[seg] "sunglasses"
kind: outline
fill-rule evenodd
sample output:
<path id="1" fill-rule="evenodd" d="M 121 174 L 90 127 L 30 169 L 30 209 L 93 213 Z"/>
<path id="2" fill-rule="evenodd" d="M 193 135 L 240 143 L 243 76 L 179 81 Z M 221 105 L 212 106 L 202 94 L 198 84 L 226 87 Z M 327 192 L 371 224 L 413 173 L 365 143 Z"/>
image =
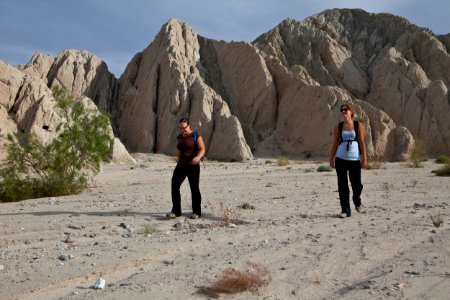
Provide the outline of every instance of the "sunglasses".
<path id="1" fill-rule="evenodd" d="M 188 125 L 187 125 L 183 127 L 181 125 L 179 128 L 180 130 L 184 130 L 190 126 Z"/>
<path id="2" fill-rule="evenodd" d="M 341 107 L 340 112 L 346 112 L 350 109 L 346 108 L 342 108 Z"/>

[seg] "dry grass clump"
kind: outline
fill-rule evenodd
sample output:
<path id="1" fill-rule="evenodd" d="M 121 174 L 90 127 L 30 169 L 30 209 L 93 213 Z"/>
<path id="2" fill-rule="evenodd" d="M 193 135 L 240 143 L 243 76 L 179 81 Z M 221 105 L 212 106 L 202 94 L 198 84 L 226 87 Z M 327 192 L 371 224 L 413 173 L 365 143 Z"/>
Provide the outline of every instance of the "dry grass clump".
<path id="1" fill-rule="evenodd" d="M 212 216 L 216 216 L 215 210 L 211 202 L 209 201 L 207 201 L 207 207 L 209 208 L 210 212 L 210 213 Z"/>
<path id="2" fill-rule="evenodd" d="M 380 169 L 382 165 L 382 161 L 380 157 L 378 156 L 374 156 L 370 158 L 369 157 L 369 161 L 366 167 L 367 170 L 371 170 Z"/>
<path id="3" fill-rule="evenodd" d="M 317 172 L 329 172 L 333 171 L 333 168 L 331 166 L 324 164 L 320 165 L 317 169 Z"/>
<path id="4" fill-rule="evenodd" d="M 384 182 L 382 185 L 382 189 L 387 192 L 389 192 L 393 187 L 394 189 L 394 185 L 392 184 L 387 183 L 389 182 Z"/>
<path id="5" fill-rule="evenodd" d="M 144 224 L 142 231 L 141 229 L 140 233 L 146 235 L 152 234 L 158 232 L 158 227 L 155 225 L 151 224 L 147 224 L 145 226 Z"/>
<path id="6" fill-rule="evenodd" d="M 252 210 L 256 209 L 254 208 L 256 207 L 246 202 L 245 202 L 238 207 L 245 210 L 251 209 Z"/>
<path id="7" fill-rule="evenodd" d="M 410 166 L 413 167 L 418 168 L 423 167 L 423 162 L 427 160 L 428 158 L 428 151 L 427 146 L 425 142 L 420 140 L 417 140 L 410 154 L 410 162 L 411 162 Z"/>
<path id="8" fill-rule="evenodd" d="M 277 160 L 277 165 L 280 166 L 288 166 L 290 164 L 289 160 L 285 157 L 279 157 Z"/>
<path id="9" fill-rule="evenodd" d="M 439 227 L 443 226 L 444 222 L 443 218 L 441 214 L 437 214 L 439 215 L 430 215 L 430 220 L 431 218 L 432 223 L 435 227 Z"/>
<path id="10" fill-rule="evenodd" d="M 321 284 L 321 280 L 318 274 L 316 274 L 314 280 L 312 281 L 316 284 L 320 285 Z"/>
<path id="11" fill-rule="evenodd" d="M 436 170 L 431 171 L 436 174 L 438 176 L 450 176 L 450 163 L 448 164 L 446 164 L 442 167 Z"/>
<path id="12" fill-rule="evenodd" d="M 446 156 L 442 155 L 440 155 L 436 157 L 436 163 L 441 164 L 450 164 L 450 158 Z"/>
<path id="13" fill-rule="evenodd" d="M 224 226 L 229 226 L 232 224 L 237 224 L 240 216 L 240 212 L 239 210 L 231 209 L 227 207 L 226 208 L 222 201 L 221 203 L 220 201 L 220 207 L 221 225 Z"/>
<path id="14" fill-rule="evenodd" d="M 258 289 L 268 284 L 271 280 L 268 269 L 260 264 L 248 262 L 245 270 L 243 271 L 237 270 L 233 268 L 225 268 L 220 275 L 215 283 L 210 287 L 202 286 L 198 288 L 198 293 L 200 293 L 213 298 L 219 298 L 220 294 L 234 294 L 246 291 L 257 293 Z"/>

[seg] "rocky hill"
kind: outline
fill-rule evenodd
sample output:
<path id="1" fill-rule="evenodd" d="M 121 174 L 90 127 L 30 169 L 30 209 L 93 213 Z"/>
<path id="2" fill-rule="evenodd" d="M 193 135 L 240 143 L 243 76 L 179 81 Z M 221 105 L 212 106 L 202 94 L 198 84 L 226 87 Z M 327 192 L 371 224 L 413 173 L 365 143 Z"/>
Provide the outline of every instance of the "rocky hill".
<path id="1" fill-rule="evenodd" d="M 82 105 L 89 109 L 99 109 L 108 110 L 107 106 L 111 98 L 111 93 L 116 85 L 115 79 L 107 70 L 106 64 L 99 59 L 85 51 L 65 50 L 56 58 L 38 53 L 34 55 L 29 64 L 15 68 L 1 61 L 0 62 L 0 159 L 4 158 L 6 154 L 4 147 L 8 134 L 19 132 L 33 132 L 42 142 L 47 142 L 57 137 L 56 127 L 60 120 L 55 110 L 55 100 L 51 92 L 51 87 L 56 84 L 62 86 L 72 91 L 74 98 L 80 101 Z M 110 127 L 111 141 L 111 159 L 118 163 L 137 163 L 129 154 L 119 139 L 114 137 L 113 129 Z"/>
<path id="2" fill-rule="evenodd" d="M 186 23 L 173 19 L 163 26 L 153 42 L 145 49 L 135 55 L 120 78 L 115 79 L 101 59 L 85 51 L 66 50 L 55 58 L 37 53 L 27 65 L 14 68 L 5 64 L 0 65 L 0 139 L 4 139 L 5 133 L 17 130 L 30 130 L 30 121 L 45 108 L 42 91 L 55 84 L 60 84 L 71 90 L 78 97 L 88 97 L 102 110 L 111 112 L 114 131 L 130 152 L 151 152 L 174 154 L 178 123 L 180 117 L 190 117 L 194 127 L 202 133 L 207 147 L 207 158 L 223 160 L 245 160 L 254 156 L 271 156 L 316 157 L 328 155 L 331 147 L 333 128 L 340 119 L 338 107 L 347 101 L 355 105 L 358 119 L 362 121 L 366 129 L 366 141 L 369 155 L 381 157 L 386 160 L 404 160 L 416 140 L 426 141 L 430 155 L 450 154 L 450 102 L 448 90 L 450 79 L 449 35 L 437 36 L 427 29 L 415 26 L 402 18 L 387 14 L 371 14 L 361 10 L 333 9 L 313 16 L 302 21 L 288 19 L 250 43 L 218 41 L 199 36 Z M 51 111 L 43 114 L 51 124 Z M 42 132 L 42 138 L 49 138 L 47 132 Z M 12 82 L 11 77 L 23 78 Z M 30 104 L 21 110 L 24 102 Z"/>

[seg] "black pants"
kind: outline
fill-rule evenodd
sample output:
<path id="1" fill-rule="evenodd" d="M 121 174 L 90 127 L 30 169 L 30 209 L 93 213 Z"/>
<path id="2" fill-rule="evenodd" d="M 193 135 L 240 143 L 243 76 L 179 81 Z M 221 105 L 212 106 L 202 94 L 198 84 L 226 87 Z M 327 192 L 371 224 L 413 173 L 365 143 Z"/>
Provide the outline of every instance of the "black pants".
<path id="1" fill-rule="evenodd" d="M 356 207 L 361 206 L 361 200 L 360 196 L 363 188 L 361 181 L 361 165 L 360 161 L 349 161 L 336 158 L 335 161 L 335 165 L 338 181 L 338 187 L 339 195 L 340 199 L 341 211 L 348 214 L 350 217 L 351 211 L 349 197 L 348 177 L 350 178 L 350 182 L 352 187 L 353 197 L 353 202 Z"/>
<path id="2" fill-rule="evenodd" d="M 192 198 L 192 208 L 193 214 L 198 214 L 196 215 L 201 216 L 201 194 L 199 189 L 200 169 L 200 164 L 192 165 L 187 165 L 177 164 L 177 165 L 173 173 L 171 186 L 172 200 L 173 207 L 171 212 L 178 216 L 182 215 L 181 206 L 181 202 L 180 189 L 181 185 L 187 176 L 189 182 Z"/>

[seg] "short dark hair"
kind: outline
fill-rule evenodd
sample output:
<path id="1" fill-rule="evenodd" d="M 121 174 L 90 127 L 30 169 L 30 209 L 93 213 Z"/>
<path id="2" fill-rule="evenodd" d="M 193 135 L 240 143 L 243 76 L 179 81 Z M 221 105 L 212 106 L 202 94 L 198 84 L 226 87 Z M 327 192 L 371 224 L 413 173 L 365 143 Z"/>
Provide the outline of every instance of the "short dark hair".
<path id="1" fill-rule="evenodd" d="M 186 124 L 191 125 L 189 119 L 185 117 L 184 117 L 180 119 L 179 123 L 188 123 Z"/>

